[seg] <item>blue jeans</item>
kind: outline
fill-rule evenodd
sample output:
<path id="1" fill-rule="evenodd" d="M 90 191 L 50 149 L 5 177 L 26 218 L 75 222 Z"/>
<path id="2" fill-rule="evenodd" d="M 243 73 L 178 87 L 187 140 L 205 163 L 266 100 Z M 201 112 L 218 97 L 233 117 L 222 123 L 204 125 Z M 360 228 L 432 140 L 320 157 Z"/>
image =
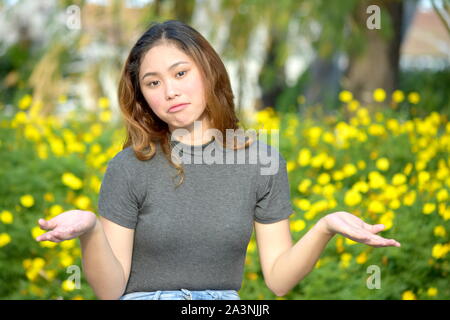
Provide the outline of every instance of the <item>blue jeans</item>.
<path id="1" fill-rule="evenodd" d="M 182 290 L 168 291 L 160 291 L 144 292 L 134 292 L 121 296 L 118 300 L 241 300 L 236 290 L 210 290 L 194 291 L 190 291 L 186 289 L 180 289 Z"/>

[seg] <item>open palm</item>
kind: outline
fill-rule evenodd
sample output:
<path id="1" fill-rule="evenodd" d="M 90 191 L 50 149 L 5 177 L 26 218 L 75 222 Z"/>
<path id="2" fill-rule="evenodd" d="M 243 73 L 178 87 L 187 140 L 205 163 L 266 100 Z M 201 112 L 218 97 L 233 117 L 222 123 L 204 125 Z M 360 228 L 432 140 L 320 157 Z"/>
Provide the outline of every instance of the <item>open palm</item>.
<path id="1" fill-rule="evenodd" d="M 36 241 L 48 241 L 59 242 L 77 237 L 92 229 L 95 225 L 96 221 L 96 216 L 93 212 L 78 210 L 70 210 L 65 212 L 64 212 L 47 221 L 43 219 L 39 219 L 38 222 L 41 229 L 49 231 L 36 238 Z"/>
<path id="2" fill-rule="evenodd" d="M 384 229 L 385 225 L 381 224 L 369 225 L 355 215 L 342 211 L 329 214 L 323 218 L 328 231 L 332 234 L 338 233 L 351 240 L 375 247 L 381 247 L 392 246 L 401 247 L 400 243 L 393 239 L 386 239 L 376 234 Z"/>

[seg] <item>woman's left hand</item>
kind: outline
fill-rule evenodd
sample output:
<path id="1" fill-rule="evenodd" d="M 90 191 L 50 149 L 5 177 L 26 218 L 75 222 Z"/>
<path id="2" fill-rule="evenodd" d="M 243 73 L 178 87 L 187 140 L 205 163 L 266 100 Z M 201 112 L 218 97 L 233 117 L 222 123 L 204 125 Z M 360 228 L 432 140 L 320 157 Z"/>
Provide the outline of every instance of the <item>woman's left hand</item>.
<path id="1" fill-rule="evenodd" d="M 400 243 L 393 239 L 387 239 L 375 234 L 384 229 L 385 225 L 381 224 L 369 225 L 356 216 L 347 212 L 340 211 L 340 212 L 331 213 L 322 218 L 327 232 L 331 235 L 338 233 L 351 240 L 375 247 L 381 247 L 392 246 L 401 247 Z"/>

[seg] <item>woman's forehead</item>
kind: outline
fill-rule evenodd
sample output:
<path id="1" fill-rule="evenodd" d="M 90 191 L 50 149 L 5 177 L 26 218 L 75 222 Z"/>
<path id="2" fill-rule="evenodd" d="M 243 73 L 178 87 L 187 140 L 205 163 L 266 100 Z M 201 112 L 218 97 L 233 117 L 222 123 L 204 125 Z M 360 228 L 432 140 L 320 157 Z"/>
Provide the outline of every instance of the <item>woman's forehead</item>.
<path id="1" fill-rule="evenodd" d="M 175 64 L 179 65 L 188 64 L 193 64 L 193 60 L 186 54 L 181 50 L 173 46 L 167 46 L 159 45 L 150 49 L 144 56 L 141 63 L 141 71 L 146 72 L 164 72 Z"/>

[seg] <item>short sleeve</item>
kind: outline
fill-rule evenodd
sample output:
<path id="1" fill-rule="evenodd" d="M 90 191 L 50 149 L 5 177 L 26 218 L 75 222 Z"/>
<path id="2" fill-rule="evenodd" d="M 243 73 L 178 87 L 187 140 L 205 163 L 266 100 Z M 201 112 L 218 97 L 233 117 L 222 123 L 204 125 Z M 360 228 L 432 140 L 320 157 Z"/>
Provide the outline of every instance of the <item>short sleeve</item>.
<path id="1" fill-rule="evenodd" d="M 134 191 L 131 181 L 132 177 L 123 165 L 119 162 L 112 159 L 109 163 L 101 184 L 98 201 L 98 205 L 99 215 L 120 225 L 127 228 L 133 229 L 136 227 L 139 208 L 139 201 Z"/>
<path id="2" fill-rule="evenodd" d="M 290 189 L 287 172 L 286 162 L 280 154 L 278 164 L 270 173 L 264 175 L 258 172 L 257 203 L 256 201 L 254 220 L 265 224 L 277 222 L 287 218 L 294 212 L 290 198 Z"/>

